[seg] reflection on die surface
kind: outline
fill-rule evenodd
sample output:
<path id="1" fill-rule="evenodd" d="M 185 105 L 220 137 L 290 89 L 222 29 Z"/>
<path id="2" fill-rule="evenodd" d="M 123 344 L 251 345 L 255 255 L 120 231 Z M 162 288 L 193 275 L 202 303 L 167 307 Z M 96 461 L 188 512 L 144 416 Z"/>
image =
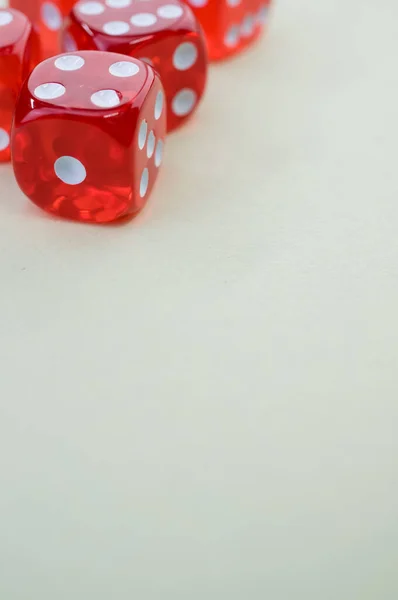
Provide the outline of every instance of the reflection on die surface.
<path id="1" fill-rule="evenodd" d="M 266 25 L 272 0 L 187 0 L 203 27 L 207 38 L 210 60 L 217 60 L 223 59 L 243 50 L 260 36 Z"/>
<path id="2" fill-rule="evenodd" d="M 63 50 L 105 50 L 143 59 L 154 67 L 162 80 L 168 102 L 168 128 L 171 130 L 182 124 L 195 110 L 204 93 L 207 77 L 207 50 L 202 29 L 192 11 L 187 4 L 178 0 L 81 0 L 75 4 L 67 21 L 63 37 Z"/>
<path id="3" fill-rule="evenodd" d="M 10 157 L 10 133 L 15 103 L 24 80 L 38 60 L 38 40 L 27 17 L 20 12 L 12 9 L 0 9 L 0 162 L 8 161 Z"/>
<path id="4" fill-rule="evenodd" d="M 166 116 L 164 90 L 159 78 L 150 66 L 138 60 L 113 53 L 83 51 L 60 55 L 40 63 L 24 84 L 16 109 L 14 128 L 11 141 L 15 176 L 21 189 L 35 204 L 52 213 L 66 218 L 90 222 L 104 223 L 137 213 L 144 205 L 155 183 L 162 160 L 166 126 Z"/>

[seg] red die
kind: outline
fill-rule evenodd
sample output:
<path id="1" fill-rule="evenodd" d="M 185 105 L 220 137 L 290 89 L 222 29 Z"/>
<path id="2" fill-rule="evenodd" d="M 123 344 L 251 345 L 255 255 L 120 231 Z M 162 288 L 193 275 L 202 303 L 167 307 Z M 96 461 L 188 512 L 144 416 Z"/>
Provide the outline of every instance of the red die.
<path id="1" fill-rule="evenodd" d="M 259 37 L 267 20 L 269 8 L 272 0 L 188 0 L 204 29 L 207 38 L 210 60 L 217 60 L 223 59 L 242 50 Z"/>
<path id="2" fill-rule="evenodd" d="M 0 11 L 0 161 L 7 161 L 10 157 L 9 137 L 14 109 L 17 97 L 23 82 L 33 67 L 38 58 L 37 53 L 37 39 L 28 18 L 18 11 L 9 9 Z"/>
<path id="3" fill-rule="evenodd" d="M 43 62 L 35 69 L 24 85 L 16 109 L 12 140 L 12 154 L 15 176 L 23 192 L 40 207 L 59 216 L 89 222 L 109 222 L 124 216 L 136 214 L 143 206 L 155 182 L 161 162 L 166 128 L 166 116 L 164 108 L 164 90 L 158 77 L 150 66 L 138 60 L 110 53 L 85 51 L 61 55 Z"/>
<path id="4" fill-rule="evenodd" d="M 45 58 L 56 55 L 61 51 L 60 40 L 60 34 L 64 19 L 73 5 L 75 0 L 10 0 L 10 6 L 21 11 L 27 15 L 32 22 L 40 38 L 42 50 L 42 57 Z"/>
<path id="5" fill-rule="evenodd" d="M 73 8 L 64 33 L 63 50 L 68 51 L 79 49 L 91 49 L 106 50 L 140 58 L 152 65 L 159 74 L 165 89 L 167 101 L 168 131 L 172 130 L 183 122 L 193 112 L 204 92 L 207 76 L 207 53 L 202 29 L 188 6 L 178 0 L 147 0 L 143 3 L 132 0 L 80 0 Z"/>

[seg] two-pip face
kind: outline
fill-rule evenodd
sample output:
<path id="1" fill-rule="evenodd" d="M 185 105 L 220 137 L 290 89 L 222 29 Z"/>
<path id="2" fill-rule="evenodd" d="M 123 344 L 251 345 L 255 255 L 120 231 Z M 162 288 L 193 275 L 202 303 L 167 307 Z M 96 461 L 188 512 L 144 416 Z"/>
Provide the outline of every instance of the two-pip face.
<path id="1" fill-rule="evenodd" d="M 32 23 L 37 34 L 39 35 L 43 59 L 60 53 L 60 36 L 63 25 L 63 21 L 71 9 L 76 0 L 9 0 L 10 7 L 19 10 L 25 14 Z"/>

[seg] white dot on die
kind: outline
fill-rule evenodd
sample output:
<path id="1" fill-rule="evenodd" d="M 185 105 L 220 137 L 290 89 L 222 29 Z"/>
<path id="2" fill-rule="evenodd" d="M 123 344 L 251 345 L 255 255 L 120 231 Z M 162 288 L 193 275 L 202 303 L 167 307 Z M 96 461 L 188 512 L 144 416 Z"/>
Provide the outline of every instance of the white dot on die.
<path id="1" fill-rule="evenodd" d="M 10 24 L 13 20 L 13 14 L 8 11 L 0 11 L 0 26 L 4 26 Z"/>
<path id="2" fill-rule="evenodd" d="M 140 13 L 136 14 L 131 17 L 131 22 L 134 26 L 141 27 L 149 27 L 155 24 L 157 20 L 157 18 L 154 14 L 150 13 Z"/>
<path id="3" fill-rule="evenodd" d="M 120 105 L 120 100 L 119 96 L 115 90 L 106 89 L 104 90 L 100 90 L 92 94 L 90 99 L 92 103 L 96 106 L 100 108 L 112 108 Z"/>
<path id="4" fill-rule="evenodd" d="M 255 25 L 255 21 L 253 16 L 251 15 L 247 15 L 244 20 L 242 26 L 241 30 L 241 34 L 246 37 L 250 36 L 253 33 Z"/>
<path id="5" fill-rule="evenodd" d="M 83 164 L 77 159 L 73 157 L 69 156 L 63 156 L 55 161 L 54 166 L 54 170 L 57 177 L 63 182 L 69 185 L 77 185 L 81 183 L 85 180 L 87 175 L 86 170 Z"/>
<path id="6" fill-rule="evenodd" d="M 186 88 L 177 93 L 174 97 L 172 101 L 172 110 L 176 116 L 185 116 L 189 114 L 193 109 L 195 105 L 196 101 L 196 95 L 194 91 L 190 89 Z"/>
<path id="7" fill-rule="evenodd" d="M 163 152 L 164 144 L 162 140 L 159 140 L 157 144 L 155 155 L 155 163 L 156 167 L 159 167 L 161 165 L 163 157 Z"/>
<path id="8" fill-rule="evenodd" d="M 139 67 L 136 63 L 125 61 L 120 61 L 110 65 L 109 70 L 110 74 L 114 76 L 123 78 L 132 76 L 136 75 L 139 71 Z"/>
<path id="9" fill-rule="evenodd" d="M 164 101 L 164 96 L 162 91 L 159 91 L 156 98 L 154 112 L 155 119 L 158 120 L 160 117 L 162 113 Z"/>
<path id="10" fill-rule="evenodd" d="M 183 71 L 188 69 L 192 67 L 195 63 L 198 55 L 198 51 L 196 45 L 190 42 L 186 42 L 179 45 L 175 51 L 173 57 L 173 64 L 176 69 Z"/>
<path id="11" fill-rule="evenodd" d="M 141 178 L 140 185 L 140 197 L 144 197 L 146 193 L 148 188 L 149 178 L 149 172 L 147 168 L 146 167 L 143 171 Z"/>
<path id="12" fill-rule="evenodd" d="M 111 8 L 124 8 L 130 6 L 132 2 L 132 0 L 106 0 L 106 5 Z"/>
<path id="13" fill-rule="evenodd" d="M 77 45 L 75 41 L 72 36 L 68 33 L 64 33 L 63 36 L 62 43 L 62 47 L 65 52 L 74 52 L 78 50 Z"/>
<path id="14" fill-rule="evenodd" d="M 88 1 L 86 2 L 81 2 L 77 7 L 80 13 L 84 15 L 98 15 L 102 14 L 105 10 L 105 7 L 100 2 L 94 1 Z"/>
<path id="15" fill-rule="evenodd" d="M 237 26 L 232 26 L 227 32 L 224 38 L 224 42 L 227 47 L 231 47 L 236 46 L 239 40 L 239 27 Z"/>
<path id="16" fill-rule="evenodd" d="M 181 17 L 183 13 L 183 11 L 182 7 L 177 5 L 172 4 L 168 4 L 162 6 L 157 9 L 157 13 L 159 17 L 167 19 L 175 19 Z"/>
<path id="17" fill-rule="evenodd" d="M 155 136 L 153 131 L 151 131 L 148 137 L 147 146 L 147 157 L 150 158 L 151 158 L 154 152 L 156 140 Z"/>
<path id="18" fill-rule="evenodd" d="M 128 23 L 123 21 L 112 21 L 107 23 L 103 26 L 103 30 L 106 34 L 114 36 L 123 35 L 127 33 L 128 33 L 130 28 Z"/>
<path id="19" fill-rule="evenodd" d="M 34 95 L 39 99 L 44 100 L 49 100 L 58 98 L 64 95 L 67 89 L 61 84 L 57 83 L 46 83 L 36 87 L 34 91 Z"/>
<path id="20" fill-rule="evenodd" d="M 0 128 L 0 151 L 4 150 L 7 148 L 8 148 L 10 141 L 9 135 L 4 129 Z"/>
<path id="21" fill-rule="evenodd" d="M 148 126 L 146 121 L 144 120 L 143 120 L 140 126 L 138 138 L 138 145 L 141 150 L 144 148 L 146 142 Z"/>
<path id="22" fill-rule="evenodd" d="M 258 12 L 257 21 L 259 24 L 262 24 L 266 22 L 268 14 L 268 8 L 267 6 L 263 6 Z"/>
<path id="23" fill-rule="evenodd" d="M 208 0 L 189 0 L 189 2 L 192 6 L 196 7 L 200 7 L 198 8 L 205 6 L 208 2 Z"/>
<path id="24" fill-rule="evenodd" d="M 78 70 L 84 66 L 85 62 L 83 58 L 77 55 L 65 55 L 57 58 L 54 63 L 55 67 L 60 70 L 65 71 L 73 71 Z"/>
<path id="25" fill-rule="evenodd" d="M 227 4 L 232 7 L 234 7 L 240 4 L 241 0 L 227 0 Z"/>
<path id="26" fill-rule="evenodd" d="M 45 25 L 52 31 L 56 31 L 60 29 L 63 21 L 61 13 L 57 6 L 51 2 L 44 2 L 41 8 L 41 13 L 42 19 Z"/>

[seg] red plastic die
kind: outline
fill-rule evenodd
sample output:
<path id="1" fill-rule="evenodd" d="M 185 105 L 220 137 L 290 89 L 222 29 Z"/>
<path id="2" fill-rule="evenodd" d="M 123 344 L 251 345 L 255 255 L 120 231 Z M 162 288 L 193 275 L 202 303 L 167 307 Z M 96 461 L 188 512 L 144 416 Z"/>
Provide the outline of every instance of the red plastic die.
<path id="1" fill-rule="evenodd" d="M 73 5 L 75 0 L 10 0 L 10 6 L 21 11 L 28 16 L 40 38 L 42 53 L 42 59 L 56 55 L 61 51 L 60 36 L 64 18 L 66 17 Z"/>
<path id="2" fill-rule="evenodd" d="M 243 50 L 260 36 L 268 19 L 269 10 L 272 0 L 187 0 L 203 27 L 207 38 L 210 60 L 217 60 L 223 59 Z"/>
<path id="3" fill-rule="evenodd" d="M 2 9 L 0 13 L 0 161 L 8 161 L 10 157 L 10 129 L 16 100 L 23 82 L 33 67 L 38 58 L 37 53 L 37 39 L 33 32 L 31 24 L 26 16 L 18 11 L 10 9 Z"/>
<path id="4" fill-rule="evenodd" d="M 12 140 L 13 167 L 17 181 L 22 190 L 35 204 L 52 213 L 66 218 L 89 222 L 110 222 L 127 215 L 134 215 L 143 207 L 156 180 L 162 159 L 166 125 L 164 90 L 158 77 L 150 66 L 133 58 L 109 53 L 84 51 L 61 55 L 43 62 L 36 68 L 23 86 L 16 109 Z"/>
<path id="5" fill-rule="evenodd" d="M 178 0 L 147 0 L 139 2 L 135 0 L 80 0 L 73 8 L 65 28 L 63 44 L 63 50 L 68 51 L 79 49 L 95 49 L 116 52 L 145 60 L 158 72 L 164 86 L 167 100 L 168 131 L 172 130 L 183 123 L 195 110 L 204 92 L 207 76 L 207 52 L 203 33 L 201 27 L 189 7 Z"/>

